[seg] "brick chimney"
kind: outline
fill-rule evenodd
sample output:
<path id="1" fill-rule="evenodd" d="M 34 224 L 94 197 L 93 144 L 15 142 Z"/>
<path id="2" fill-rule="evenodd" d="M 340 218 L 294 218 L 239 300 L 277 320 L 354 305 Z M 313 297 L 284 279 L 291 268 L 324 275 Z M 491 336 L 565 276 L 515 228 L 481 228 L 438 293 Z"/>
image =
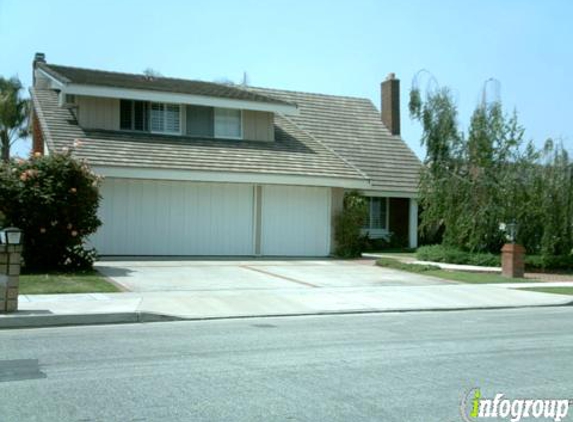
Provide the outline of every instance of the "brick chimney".
<path id="1" fill-rule="evenodd" d="M 400 135 L 400 81 L 396 78 L 394 73 L 390 73 L 381 85 L 381 120 L 391 133 L 393 135 Z"/>

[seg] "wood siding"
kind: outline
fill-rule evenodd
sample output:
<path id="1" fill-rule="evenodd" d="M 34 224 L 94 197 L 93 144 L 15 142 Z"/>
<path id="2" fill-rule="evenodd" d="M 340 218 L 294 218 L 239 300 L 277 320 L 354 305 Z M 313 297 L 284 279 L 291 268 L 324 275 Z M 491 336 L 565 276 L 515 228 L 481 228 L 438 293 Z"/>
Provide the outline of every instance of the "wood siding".
<path id="1" fill-rule="evenodd" d="M 246 140 L 269 141 L 274 141 L 274 117 L 273 113 L 267 112 L 249 111 L 245 110 L 243 113 L 243 138 Z"/>
<path id="2" fill-rule="evenodd" d="M 120 123 L 119 100 L 110 98 L 101 98 L 93 97 L 79 96 L 75 98 L 78 106 L 78 119 L 79 123 L 82 128 L 97 129 L 116 130 L 120 130 Z"/>

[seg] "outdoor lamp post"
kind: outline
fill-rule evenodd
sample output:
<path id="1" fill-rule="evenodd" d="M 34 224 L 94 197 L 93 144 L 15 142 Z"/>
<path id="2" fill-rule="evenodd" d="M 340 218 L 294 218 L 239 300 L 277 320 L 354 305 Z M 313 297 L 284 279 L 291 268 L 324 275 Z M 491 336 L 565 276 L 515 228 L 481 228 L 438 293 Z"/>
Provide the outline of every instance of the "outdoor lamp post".
<path id="1" fill-rule="evenodd" d="M 0 312 L 15 312 L 18 308 L 19 280 L 23 235 L 20 229 L 13 227 L 9 227 L 0 231 Z"/>
<path id="2" fill-rule="evenodd" d="M 516 242 L 518 229 L 518 225 L 515 220 L 512 220 L 512 222 L 507 224 L 506 227 L 507 231 L 508 239 L 512 244 L 515 244 Z"/>
<path id="3" fill-rule="evenodd" d="M 22 241 L 22 232 L 20 229 L 13 227 L 9 227 L 2 230 L 2 236 L 0 236 L 1 242 L 7 245 L 21 245 Z"/>
<path id="4" fill-rule="evenodd" d="M 502 249 L 502 275 L 511 278 L 522 278 L 524 275 L 524 261 L 525 251 L 524 247 L 516 243 L 518 231 L 518 223 L 513 219 L 512 222 L 503 225 L 506 232 L 506 237 L 509 242 L 504 245 Z"/>

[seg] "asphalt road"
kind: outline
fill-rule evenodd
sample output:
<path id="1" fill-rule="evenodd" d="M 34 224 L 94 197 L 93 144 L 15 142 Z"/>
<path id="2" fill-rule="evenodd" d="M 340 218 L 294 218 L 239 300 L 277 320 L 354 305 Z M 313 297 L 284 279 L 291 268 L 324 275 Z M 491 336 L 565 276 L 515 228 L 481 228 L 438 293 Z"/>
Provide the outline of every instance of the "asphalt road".
<path id="1" fill-rule="evenodd" d="M 573 398 L 573 308 L 546 308 L 514 310 L 417 313 L 258 319 L 17 330 L 0 332 L 0 421 L 122 421 L 357 421 L 444 422 L 459 421 L 459 402 L 465 391 L 480 386 L 484 397 L 500 392 L 515 398 Z"/>

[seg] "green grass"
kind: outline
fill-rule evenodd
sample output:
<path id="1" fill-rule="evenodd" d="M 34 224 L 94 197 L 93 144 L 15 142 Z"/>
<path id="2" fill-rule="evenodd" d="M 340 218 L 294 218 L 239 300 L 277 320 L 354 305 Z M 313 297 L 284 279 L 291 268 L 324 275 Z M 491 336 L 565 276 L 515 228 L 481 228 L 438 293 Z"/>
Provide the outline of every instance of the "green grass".
<path id="1" fill-rule="evenodd" d="M 477 273 L 458 271 L 440 270 L 426 271 L 424 274 L 440 278 L 471 284 L 487 284 L 510 283 L 522 283 L 536 282 L 536 280 L 521 278 L 507 278 L 495 273 Z"/>
<path id="2" fill-rule="evenodd" d="M 96 271 L 85 271 L 87 272 L 68 273 L 21 274 L 20 278 L 19 294 L 51 294 L 74 293 L 97 293 L 116 292 L 120 291 L 115 285 L 110 283 Z"/>
<path id="3" fill-rule="evenodd" d="M 403 263 L 391 258 L 381 258 L 376 261 L 377 265 L 384 267 L 426 275 L 454 281 L 472 284 L 480 284 L 515 283 L 523 282 L 524 283 L 533 282 L 537 281 L 523 278 L 509 279 L 495 273 L 477 273 L 457 271 L 442 270 L 437 266 L 433 265 L 411 264 Z"/>
<path id="4" fill-rule="evenodd" d="M 371 252 L 367 252 L 367 253 L 378 254 L 386 256 L 399 258 L 401 257 L 412 258 L 416 259 L 416 254 L 415 250 L 408 250 L 390 249 L 386 249 L 384 250 L 375 251 Z"/>
<path id="5" fill-rule="evenodd" d="M 565 295 L 573 295 L 573 287 L 570 287 L 564 286 L 562 287 L 540 287 L 520 288 L 519 290 L 535 291 L 538 292 L 549 293 Z"/>

